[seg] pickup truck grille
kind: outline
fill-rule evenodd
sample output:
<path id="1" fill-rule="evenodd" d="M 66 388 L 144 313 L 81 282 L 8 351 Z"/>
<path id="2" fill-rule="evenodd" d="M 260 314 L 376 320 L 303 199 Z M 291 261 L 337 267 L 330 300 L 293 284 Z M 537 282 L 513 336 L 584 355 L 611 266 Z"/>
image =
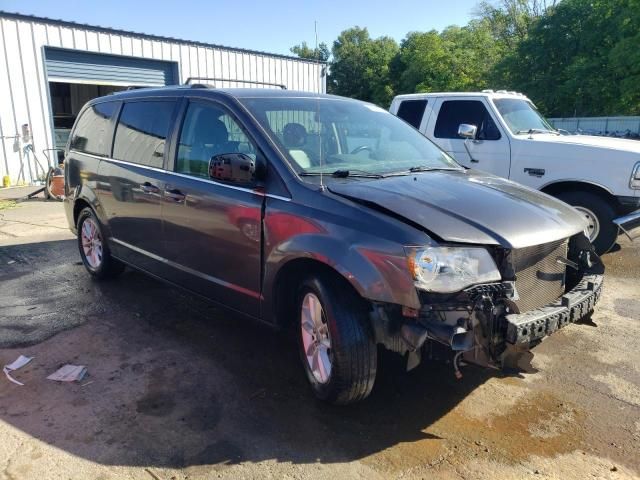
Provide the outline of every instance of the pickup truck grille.
<path id="1" fill-rule="evenodd" d="M 558 257 L 566 258 L 568 245 L 568 238 L 554 242 L 513 250 L 512 259 L 516 275 L 515 286 L 519 296 L 519 300 L 514 302 L 522 313 L 549 304 L 565 293 L 565 281 L 566 265 L 558 262 Z"/>

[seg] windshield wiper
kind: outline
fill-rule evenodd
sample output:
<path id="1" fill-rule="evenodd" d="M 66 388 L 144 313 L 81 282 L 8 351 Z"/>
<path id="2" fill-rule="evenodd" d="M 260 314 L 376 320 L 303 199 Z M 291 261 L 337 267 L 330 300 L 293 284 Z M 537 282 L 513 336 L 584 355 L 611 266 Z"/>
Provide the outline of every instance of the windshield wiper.
<path id="1" fill-rule="evenodd" d="M 515 132 L 516 136 L 518 134 L 524 134 L 543 133 L 552 133 L 558 135 L 560 135 L 560 133 L 554 130 L 549 130 L 536 128 L 532 128 L 528 130 L 519 130 Z"/>
<path id="2" fill-rule="evenodd" d="M 414 173 L 419 172 L 438 171 L 442 171 L 461 170 L 461 168 L 449 167 L 445 167 L 423 166 L 413 166 L 408 169 L 409 172 Z"/>
<path id="3" fill-rule="evenodd" d="M 341 169 L 331 172 L 308 172 L 304 171 L 299 174 L 302 176 L 317 176 L 324 175 L 331 176 L 337 178 L 357 177 L 360 178 L 383 178 L 383 175 L 356 169 Z"/>

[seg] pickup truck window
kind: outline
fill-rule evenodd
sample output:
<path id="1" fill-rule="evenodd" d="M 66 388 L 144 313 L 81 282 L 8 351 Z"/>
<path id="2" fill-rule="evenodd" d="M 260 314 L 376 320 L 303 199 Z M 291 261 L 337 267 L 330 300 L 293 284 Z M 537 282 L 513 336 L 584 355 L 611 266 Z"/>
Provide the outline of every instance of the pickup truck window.
<path id="1" fill-rule="evenodd" d="M 447 100 L 442 103 L 435 126 L 434 136 L 437 138 L 460 139 L 458 135 L 458 129 L 460 124 L 468 124 L 475 125 L 478 129 L 478 139 L 483 140 L 499 140 L 501 135 L 494 121 L 485 106 L 481 101 L 473 100 Z"/>
<path id="2" fill-rule="evenodd" d="M 418 100 L 405 100 L 401 102 L 397 114 L 398 117 L 404 120 L 415 128 L 419 129 L 427 104 L 427 99 L 420 99 Z"/>
<path id="3" fill-rule="evenodd" d="M 279 98 L 270 99 L 260 98 L 240 99 L 274 141 L 286 155 L 289 162 L 296 171 L 304 175 L 312 175 L 342 172 L 358 173 L 362 175 L 379 175 L 394 172 L 405 172 L 414 167 L 456 169 L 461 168 L 453 159 L 405 122 L 377 106 L 360 102 L 327 98 Z"/>
<path id="4" fill-rule="evenodd" d="M 531 102 L 521 99 L 501 98 L 492 100 L 494 104 L 510 130 L 515 134 L 524 134 L 545 131 L 556 132 L 553 128 L 539 112 Z"/>

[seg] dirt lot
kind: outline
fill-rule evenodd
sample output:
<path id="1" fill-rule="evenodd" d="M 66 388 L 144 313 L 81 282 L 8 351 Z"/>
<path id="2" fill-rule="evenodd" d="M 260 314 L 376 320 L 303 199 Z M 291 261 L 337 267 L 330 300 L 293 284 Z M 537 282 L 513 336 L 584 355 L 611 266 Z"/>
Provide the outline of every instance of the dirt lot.
<path id="1" fill-rule="evenodd" d="M 0 364 L 5 365 L 22 353 L 36 358 L 13 376 L 26 383 L 22 388 L 0 376 L 0 479 L 79 479 L 330 478 L 465 478 L 474 479 L 515 478 L 639 478 L 640 469 L 640 247 L 623 243 L 622 250 L 607 255 L 606 292 L 590 324 L 571 325 L 550 337 L 535 349 L 534 372 L 511 377 L 466 366 L 463 380 L 455 380 L 450 364 L 427 362 L 409 374 L 384 364 L 372 396 L 361 404 L 344 409 L 315 402 L 307 386 L 295 352 L 286 339 L 268 329 L 227 314 L 198 299 L 130 270 L 113 283 L 92 282 L 79 262 L 75 241 L 67 230 L 61 204 L 35 200 L 16 204 L 0 199 Z M 88 365 L 89 375 L 81 384 L 58 384 L 44 378 L 64 363 Z M 20 196 L 21 191 L 0 191 L 4 197 Z"/>

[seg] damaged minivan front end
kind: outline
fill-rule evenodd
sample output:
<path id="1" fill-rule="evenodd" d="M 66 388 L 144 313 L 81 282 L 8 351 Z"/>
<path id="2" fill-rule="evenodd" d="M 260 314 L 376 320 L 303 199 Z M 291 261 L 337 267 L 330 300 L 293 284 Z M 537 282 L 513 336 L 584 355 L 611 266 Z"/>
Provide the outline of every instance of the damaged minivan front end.
<path id="1" fill-rule="evenodd" d="M 602 287 L 604 267 L 585 234 L 585 222 L 571 207 L 549 196 L 507 180 L 472 170 L 432 171 L 427 174 L 382 179 L 375 182 L 332 185 L 331 191 L 354 202 L 401 221 L 427 237 L 422 244 L 404 246 L 407 270 L 418 299 L 414 304 L 392 305 L 374 302 L 372 323 L 377 342 L 400 354 L 408 354 L 408 369 L 419 365 L 424 346 L 434 342 L 446 345 L 456 353 L 454 364 L 458 375 L 458 360 L 490 367 L 514 367 L 522 355 L 548 335 L 570 323 L 575 323 L 589 315 L 599 298 Z"/>
<path id="2" fill-rule="evenodd" d="M 453 363 L 456 376 L 460 378 L 460 360 L 485 367 L 498 368 L 515 367 L 523 355 L 549 335 L 570 323 L 578 322 L 589 316 L 602 292 L 604 266 L 583 232 L 568 238 L 524 248 L 485 247 L 481 246 L 407 247 L 408 267 L 414 278 L 420 304 L 419 308 L 377 304 L 372 311 L 372 322 L 378 343 L 393 351 L 408 356 L 407 370 L 418 365 L 427 346 L 434 342 L 447 346 L 455 353 Z"/>

